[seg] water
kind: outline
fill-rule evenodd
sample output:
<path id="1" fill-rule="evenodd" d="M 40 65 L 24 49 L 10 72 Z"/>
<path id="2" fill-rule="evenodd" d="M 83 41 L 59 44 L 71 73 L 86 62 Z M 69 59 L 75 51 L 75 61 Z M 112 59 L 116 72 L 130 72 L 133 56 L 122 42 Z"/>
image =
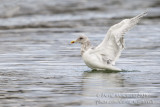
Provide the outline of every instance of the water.
<path id="1" fill-rule="evenodd" d="M 109 106 L 118 107 L 124 107 L 141 106 L 145 107 L 150 106 L 155 107 L 159 107 L 160 99 L 160 44 L 159 46 L 160 40 L 159 34 L 160 30 L 160 15 L 159 0 L 146 0 L 145 3 L 141 0 L 124 0 L 120 1 L 116 0 L 98 1 L 94 0 L 90 2 L 87 0 L 78 1 L 68 0 L 55 1 L 51 0 L 25 0 L 1 0 L 0 27 L 0 89 L 0 107 L 65 107 L 92 107 L 104 107 Z M 150 13 L 140 22 L 138 26 L 126 34 L 126 47 L 117 63 L 117 67 L 124 69 L 124 72 L 111 72 L 91 71 L 84 63 L 80 55 L 80 44 L 69 45 L 71 40 L 75 40 L 80 33 L 85 33 L 90 39 L 93 45 L 99 44 L 103 39 L 109 27 L 125 18 L 132 17 L 144 11 L 147 7 Z"/>

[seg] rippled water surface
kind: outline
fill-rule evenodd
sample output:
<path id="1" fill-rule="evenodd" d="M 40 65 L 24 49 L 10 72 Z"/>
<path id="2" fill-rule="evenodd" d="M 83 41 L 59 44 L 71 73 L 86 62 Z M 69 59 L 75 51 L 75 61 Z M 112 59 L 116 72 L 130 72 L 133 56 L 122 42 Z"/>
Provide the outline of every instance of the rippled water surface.
<path id="1" fill-rule="evenodd" d="M 146 0 L 145 3 L 141 0 L 121 0 L 123 1 L 116 0 L 98 1 L 94 0 L 89 2 L 88 0 L 77 1 L 71 0 L 63 0 L 59 1 L 53 0 L 30 0 L 26 1 L 22 0 L 2 0 L 0 6 L 1 10 L 0 15 L 0 107 L 19 107 L 23 106 L 28 107 L 97 107 L 130 107 L 134 106 L 153 107 L 159 107 L 160 103 L 160 32 L 160 4 L 159 0 Z M 80 45 L 77 44 L 71 45 L 69 41 L 76 39 L 80 33 L 85 33 L 90 39 L 93 45 L 98 45 L 103 39 L 110 26 L 121 21 L 122 19 L 132 17 L 144 11 L 147 7 L 149 13 L 137 26 L 125 35 L 126 47 L 117 63 L 117 67 L 124 69 L 124 72 L 119 72 L 91 71 L 84 63 L 80 55 Z"/>

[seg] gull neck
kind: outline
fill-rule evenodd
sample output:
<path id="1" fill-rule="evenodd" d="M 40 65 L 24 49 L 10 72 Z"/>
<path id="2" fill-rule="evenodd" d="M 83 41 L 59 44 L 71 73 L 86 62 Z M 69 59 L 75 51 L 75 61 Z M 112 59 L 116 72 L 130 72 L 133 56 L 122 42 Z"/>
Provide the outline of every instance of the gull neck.
<path id="1" fill-rule="evenodd" d="M 81 54 L 82 56 L 84 52 L 88 50 L 91 46 L 91 44 L 89 40 L 87 40 L 87 41 L 81 44 Z"/>

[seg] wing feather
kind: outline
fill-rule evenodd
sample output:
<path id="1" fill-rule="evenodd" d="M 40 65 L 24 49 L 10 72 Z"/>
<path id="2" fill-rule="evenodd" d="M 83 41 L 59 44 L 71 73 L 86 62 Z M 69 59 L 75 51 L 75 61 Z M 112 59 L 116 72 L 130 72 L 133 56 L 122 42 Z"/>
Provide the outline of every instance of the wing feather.
<path id="1" fill-rule="evenodd" d="M 95 52 L 98 52 L 99 54 L 103 54 L 102 58 L 103 56 L 108 57 L 103 59 L 108 59 L 112 60 L 112 64 L 114 65 L 116 60 L 118 59 L 120 55 L 122 50 L 124 49 L 125 45 L 124 37 L 125 33 L 131 29 L 139 22 L 141 18 L 147 14 L 147 12 L 145 12 L 141 14 L 129 19 L 125 19 L 123 20 L 119 23 L 112 26 L 108 31 L 106 36 L 102 42 L 102 43 L 98 45 L 95 49 Z"/>

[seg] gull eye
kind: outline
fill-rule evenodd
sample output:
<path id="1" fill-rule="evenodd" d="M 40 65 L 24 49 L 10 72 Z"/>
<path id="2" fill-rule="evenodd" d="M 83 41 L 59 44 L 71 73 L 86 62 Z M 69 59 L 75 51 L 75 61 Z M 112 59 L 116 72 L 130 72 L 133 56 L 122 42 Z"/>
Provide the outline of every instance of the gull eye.
<path id="1" fill-rule="evenodd" d="M 81 37 L 78 39 L 82 40 L 84 38 Z"/>

